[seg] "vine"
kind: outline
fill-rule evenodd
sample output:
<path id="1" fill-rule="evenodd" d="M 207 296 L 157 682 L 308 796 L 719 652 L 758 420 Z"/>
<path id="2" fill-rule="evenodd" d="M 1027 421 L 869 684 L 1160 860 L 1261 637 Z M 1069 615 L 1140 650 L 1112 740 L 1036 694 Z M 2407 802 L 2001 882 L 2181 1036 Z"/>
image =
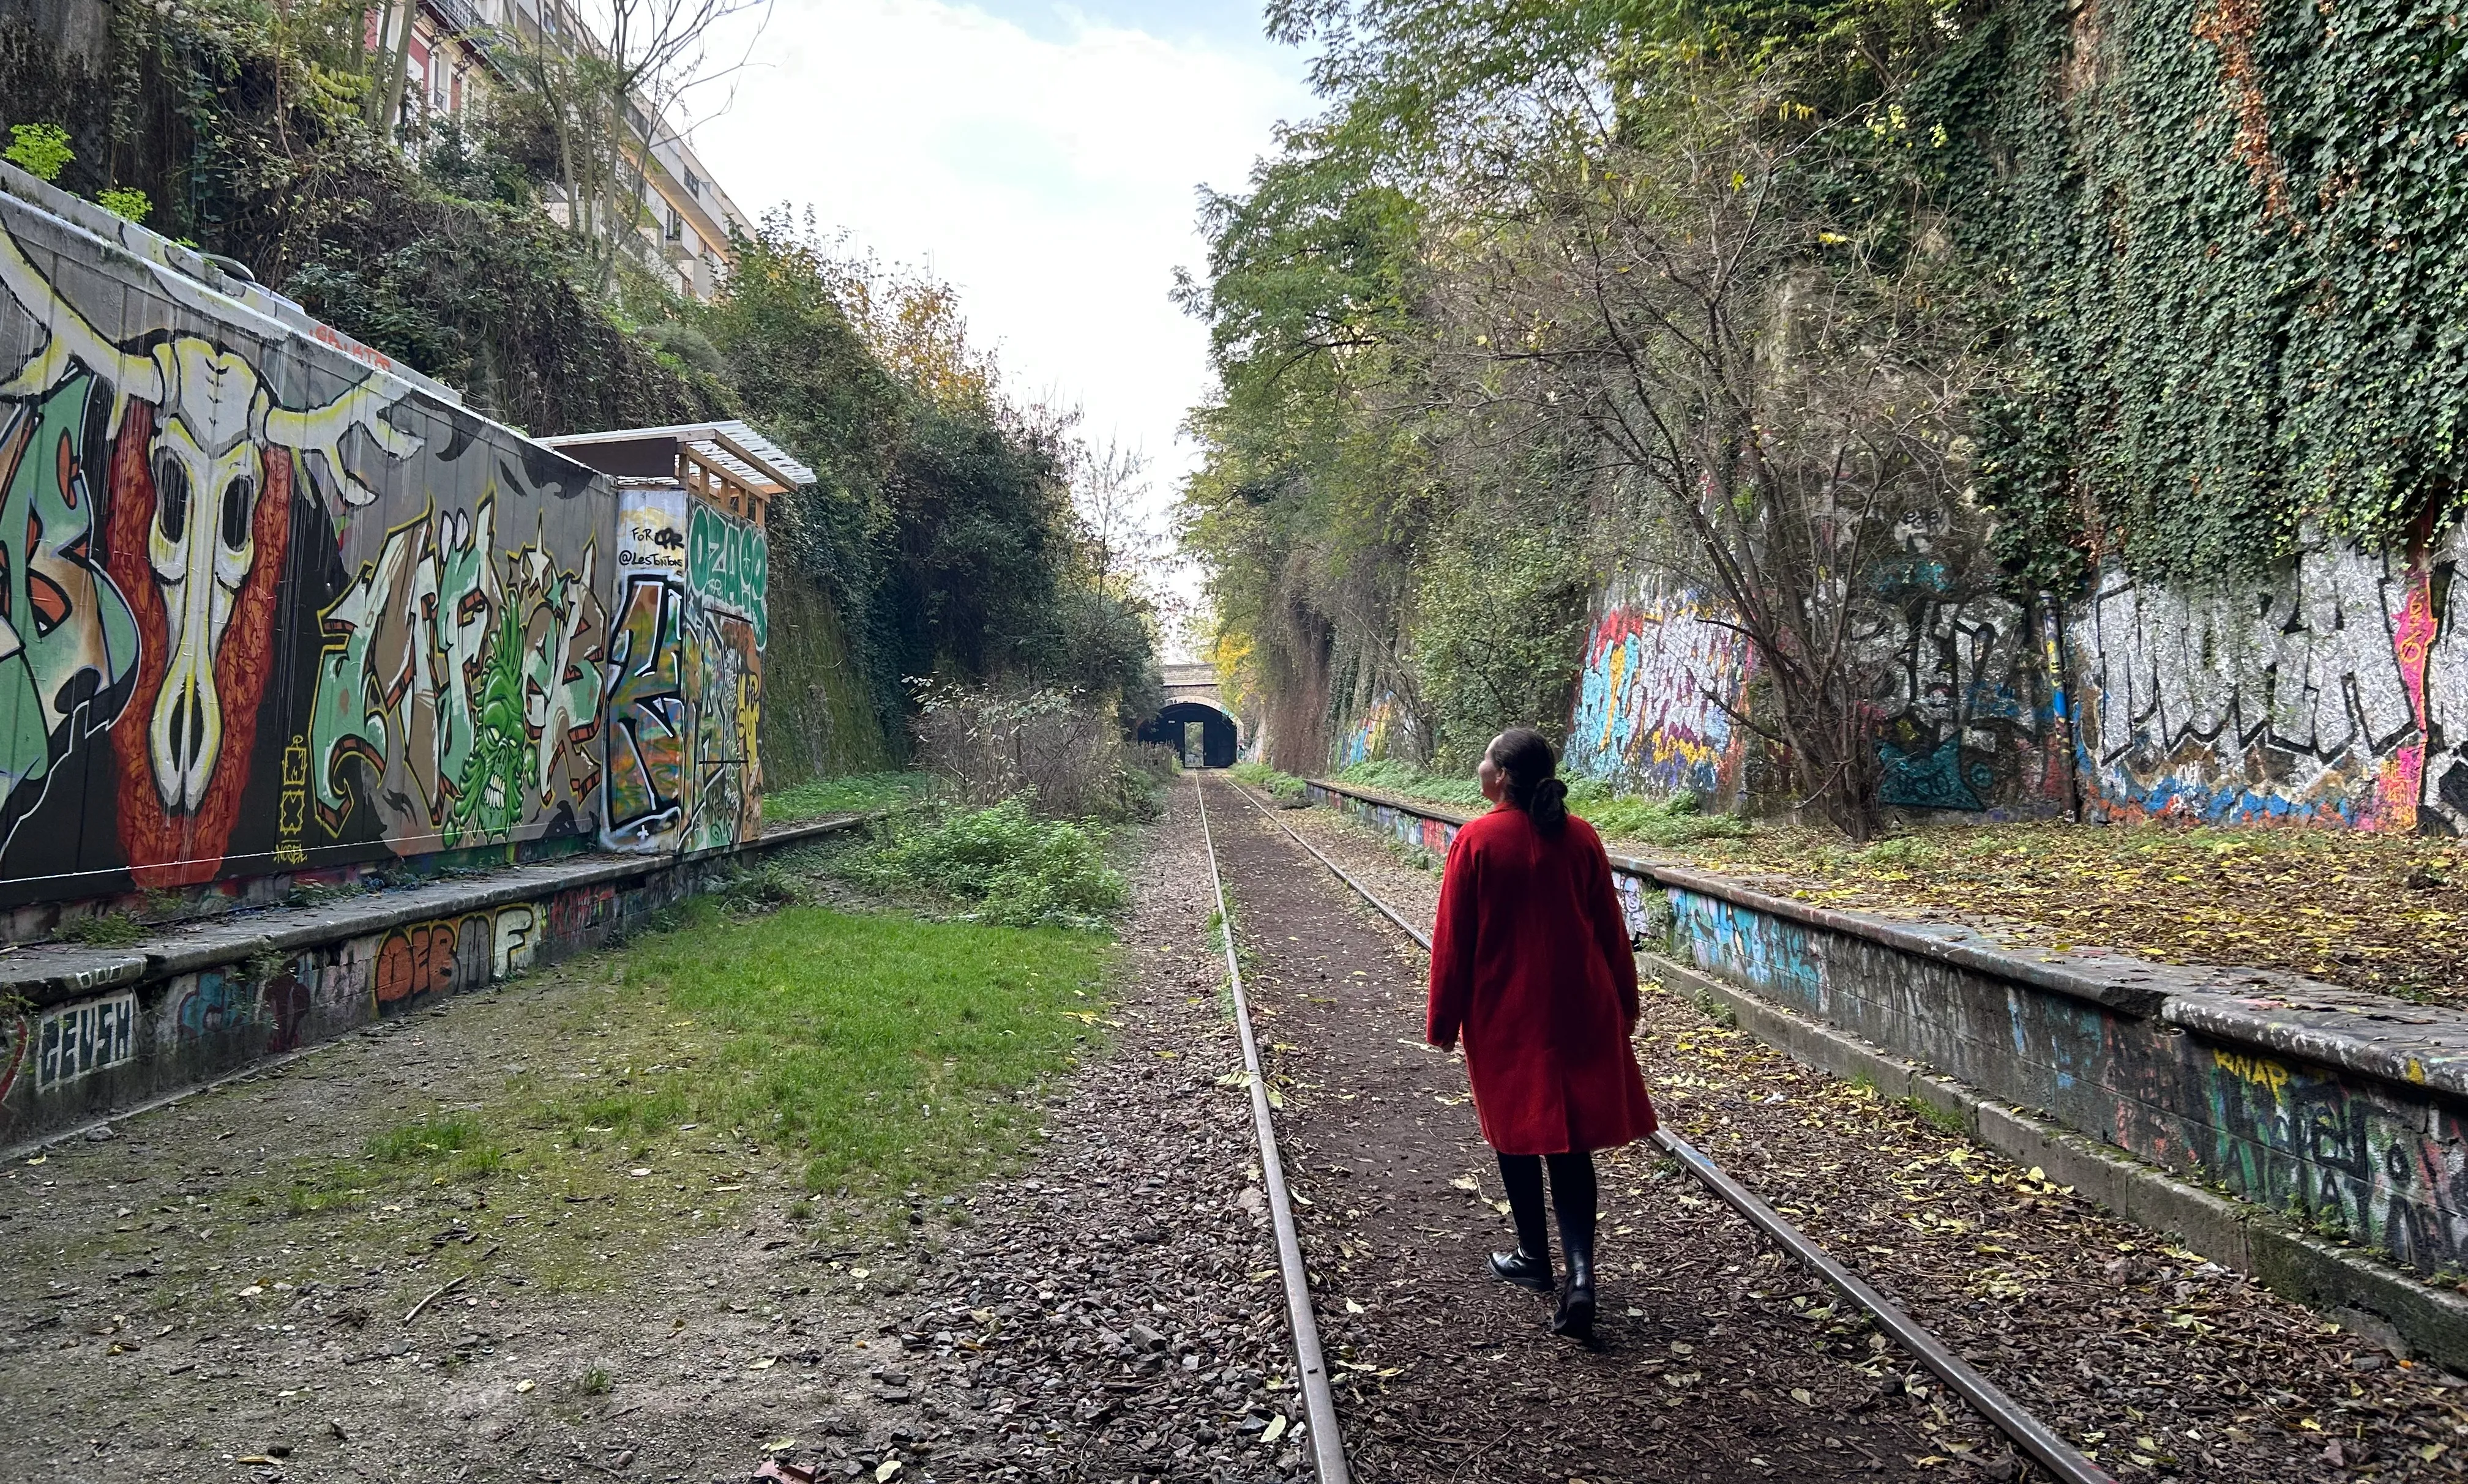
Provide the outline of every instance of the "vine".
<path id="1" fill-rule="evenodd" d="M 2071 9 L 2038 2 L 2002 7 L 1941 58 L 1917 91 L 1968 148 L 1948 169 L 1955 228 L 1987 293 L 2002 297 L 2004 384 L 1978 411 L 1980 491 L 2000 514 L 2000 555 L 2030 582 L 2066 587 L 2109 556 L 2159 576 L 2196 580 L 2269 569 L 2313 531 L 2388 551 L 2457 513 L 2468 480 L 2468 57 L 2457 10 L 2432 0 L 2338 0 L 2268 10 L 2251 0 L 2083 0 Z"/>

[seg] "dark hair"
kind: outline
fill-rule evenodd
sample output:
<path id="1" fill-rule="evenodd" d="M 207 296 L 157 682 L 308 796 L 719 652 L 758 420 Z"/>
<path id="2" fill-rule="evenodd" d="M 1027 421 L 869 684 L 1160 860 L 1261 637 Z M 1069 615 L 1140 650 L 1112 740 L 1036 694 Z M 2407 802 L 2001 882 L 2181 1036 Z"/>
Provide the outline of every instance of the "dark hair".
<path id="1" fill-rule="evenodd" d="M 1556 776 L 1558 755 L 1546 738 L 1531 728 L 1520 727 L 1505 731 L 1492 743 L 1485 756 L 1503 774 L 1507 802 L 1525 811 L 1538 830 L 1546 834 L 1556 834 L 1566 821 L 1566 785 Z"/>

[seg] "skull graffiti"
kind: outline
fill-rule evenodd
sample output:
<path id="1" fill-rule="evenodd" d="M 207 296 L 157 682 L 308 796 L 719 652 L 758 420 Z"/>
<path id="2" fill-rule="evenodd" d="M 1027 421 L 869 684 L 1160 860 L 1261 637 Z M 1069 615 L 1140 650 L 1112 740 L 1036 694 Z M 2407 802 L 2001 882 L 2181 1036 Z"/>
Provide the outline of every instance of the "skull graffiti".
<path id="1" fill-rule="evenodd" d="M 166 611 L 167 668 L 147 732 L 155 785 L 167 813 L 189 813 L 204 799 L 216 768 L 225 728 L 214 664 L 240 591 L 255 564 L 254 515 L 267 481 L 266 451 L 274 448 L 330 483 L 346 506 L 365 505 L 377 497 L 348 464 L 342 445 L 354 429 L 394 459 L 412 455 L 421 442 L 387 423 L 380 415 L 399 397 L 373 374 L 323 405 L 298 409 L 280 405 L 258 369 L 245 356 L 191 334 L 173 334 L 138 353 L 119 349 L 54 289 L 6 230 L 0 230 L 0 284 L 47 332 L 44 343 L 0 383 L 0 399 L 40 396 L 84 369 L 110 387 L 109 431 L 116 436 L 130 400 L 156 408 L 146 451 L 157 496 L 147 553 Z"/>

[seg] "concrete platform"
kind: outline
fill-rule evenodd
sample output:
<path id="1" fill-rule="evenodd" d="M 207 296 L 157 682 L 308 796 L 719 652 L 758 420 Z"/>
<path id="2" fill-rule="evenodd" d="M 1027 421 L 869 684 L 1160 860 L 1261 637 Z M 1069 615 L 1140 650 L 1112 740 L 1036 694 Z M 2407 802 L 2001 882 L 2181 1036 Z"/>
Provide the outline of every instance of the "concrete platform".
<path id="1" fill-rule="evenodd" d="M 851 828 L 873 816 L 846 815 L 777 828 L 739 847 L 686 856 L 597 854 L 274 907 L 241 910 L 171 926 L 127 947 L 56 943 L 0 951 L 0 1147 L 37 1142 L 459 993 L 589 949 L 640 926 L 654 913 L 772 855 Z"/>

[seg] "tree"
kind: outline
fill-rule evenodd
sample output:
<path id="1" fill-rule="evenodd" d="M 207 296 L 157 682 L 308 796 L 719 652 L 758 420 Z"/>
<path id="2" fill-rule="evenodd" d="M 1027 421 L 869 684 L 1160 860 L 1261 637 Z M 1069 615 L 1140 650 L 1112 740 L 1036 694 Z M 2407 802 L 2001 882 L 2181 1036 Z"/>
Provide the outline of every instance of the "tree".
<path id="1" fill-rule="evenodd" d="M 580 9 L 558 0 L 545 0 L 536 17 L 525 16 L 496 54 L 513 74 L 519 95 L 511 103 L 547 135 L 555 182 L 579 255 L 604 292 L 623 259 L 642 260 L 647 248 L 642 233 L 651 220 L 648 186 L 655 150 L 676 138 L 671 118 L 692 94 L 727 81 L 743 66 L 767 16 L 770 0 L 587 0 Z M 398 61 L 387 74 L 385 118 L 400 117 L 401 70 Z M 732 57 L 720 49 L 740 33 L 746 40 Z M 395 0 L 407 12 L 416 0 Z"/>

